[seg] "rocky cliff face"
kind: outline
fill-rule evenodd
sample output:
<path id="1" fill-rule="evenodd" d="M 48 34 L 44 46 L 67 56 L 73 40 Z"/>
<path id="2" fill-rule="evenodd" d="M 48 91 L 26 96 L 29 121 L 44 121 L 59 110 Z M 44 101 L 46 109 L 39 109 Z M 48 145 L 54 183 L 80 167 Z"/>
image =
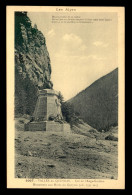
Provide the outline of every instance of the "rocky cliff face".
<path id="1" fill-rule="evenodd" d="M 33 113 L 37 97 L 37 92 L 38 88 L 52 88 L 53 84 L 50 80 L 51 72 L 51 67 L 49 54 L 46 46 L 46 42 L 45 38 L 42 33 L 38 30 L 36 24 L 33 28 L 31 22 L 26 12 L 16 12 L 15 15 L 15 114 L 31 114 Z"/>

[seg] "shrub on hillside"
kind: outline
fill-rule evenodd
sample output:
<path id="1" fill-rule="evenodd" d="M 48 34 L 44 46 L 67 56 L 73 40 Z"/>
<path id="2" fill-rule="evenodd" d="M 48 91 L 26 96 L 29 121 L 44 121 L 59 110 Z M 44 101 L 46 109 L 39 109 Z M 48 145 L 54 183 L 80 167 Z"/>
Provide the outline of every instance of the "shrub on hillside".
<path id="1" fill-rule="evenodd" d="M 106 135 L 105 140 L 107 140 L 118 141 L 118 138 L 111 134 L 107 136 Z"/>

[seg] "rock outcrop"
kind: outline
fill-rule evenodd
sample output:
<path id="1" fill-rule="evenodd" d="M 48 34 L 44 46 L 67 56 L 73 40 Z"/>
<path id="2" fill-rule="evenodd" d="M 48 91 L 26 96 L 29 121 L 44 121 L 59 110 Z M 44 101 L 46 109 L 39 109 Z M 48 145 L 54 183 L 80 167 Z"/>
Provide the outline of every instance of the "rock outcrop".
<path id="1" fill-rule="evenodd" d="M 37 92 L 38 88 L 52 88 L 53 86 L 52 82 L 50 81 L 51 75 L 51 66 L 49 54 L 46 46 L 46 42 L 45 38 L 42 33 L 38 30 L 36 25 L 32 26 L 31 21 L 28 16 L 26 12 L 15 12 L 15 114 L 31 114 L 33 113 L 36 102 L 37 96 Z"/>

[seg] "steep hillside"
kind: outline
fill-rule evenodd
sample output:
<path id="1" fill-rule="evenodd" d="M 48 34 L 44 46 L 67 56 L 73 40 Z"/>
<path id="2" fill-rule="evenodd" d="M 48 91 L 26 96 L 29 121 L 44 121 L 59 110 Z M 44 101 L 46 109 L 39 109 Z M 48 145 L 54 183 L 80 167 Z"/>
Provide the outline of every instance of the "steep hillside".
<path id="1" fill-rule="evenodd" d="M 34 110 L 34 108 L 37 96 L 37 89 L 42 87 L 45 88 L 52 88 L 52 82 L 50 81 L 51 69 L 50 59 L 49 54 L 47 50 L 45 38 L 42 33 L 38 30 L 36 24 L 33 28 L 31 22 L 26 12 L 15 12 L 15 113 L 16 115 L 20 113 L 23 114 L 31 114 Z"/>
<path id="2" fill-rule="evenodd" d="M 111 72 L 105 76 L 102 77 L 96 81 L 91 85 L 87 88 L 74 97 L 67 102 L 70 102 L 74 107 L 74 111 L 79 114 L 82 119 L 90 125 L 95 128 L 99 130 L 103 130 L 101 129 L 108 130 L 110 126 L 114 126 L 118 124 L 118 69 L 116 69 Z"/>

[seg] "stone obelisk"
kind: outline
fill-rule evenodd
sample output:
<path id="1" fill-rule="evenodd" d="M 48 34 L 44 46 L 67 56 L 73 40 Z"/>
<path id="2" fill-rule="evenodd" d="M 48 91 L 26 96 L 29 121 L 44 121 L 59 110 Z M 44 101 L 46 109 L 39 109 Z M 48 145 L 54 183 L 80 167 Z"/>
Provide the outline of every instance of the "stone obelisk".
<path id="1" fill-rule="evenodd" d="M 40 90 L 39 89 L 37 102 L 34 113 L 33 115 L 35 120 L 42 120 L 46 121 L 50 119 L 49 118 L 50 116 L 57 117 L 58 114 L 59 116 L 58 110 L 58 106 L 56 102 L 58 101 L 58 92 L 52 89 L 42 89 L 44 90 Z"/>
<path id="2" fill-rule="evenodd" d="M 70 125 L 62 120 L 63 118 L 61 111 L 61 105 L 58 96 L 58 92 L 52 89 L 43 89 L 38 91 L 38 97 L 37 101 L 33 115 L 33 121 L 26 124 L 25 125 L 25 130 L 34 131 L 70 131 Z"/>

